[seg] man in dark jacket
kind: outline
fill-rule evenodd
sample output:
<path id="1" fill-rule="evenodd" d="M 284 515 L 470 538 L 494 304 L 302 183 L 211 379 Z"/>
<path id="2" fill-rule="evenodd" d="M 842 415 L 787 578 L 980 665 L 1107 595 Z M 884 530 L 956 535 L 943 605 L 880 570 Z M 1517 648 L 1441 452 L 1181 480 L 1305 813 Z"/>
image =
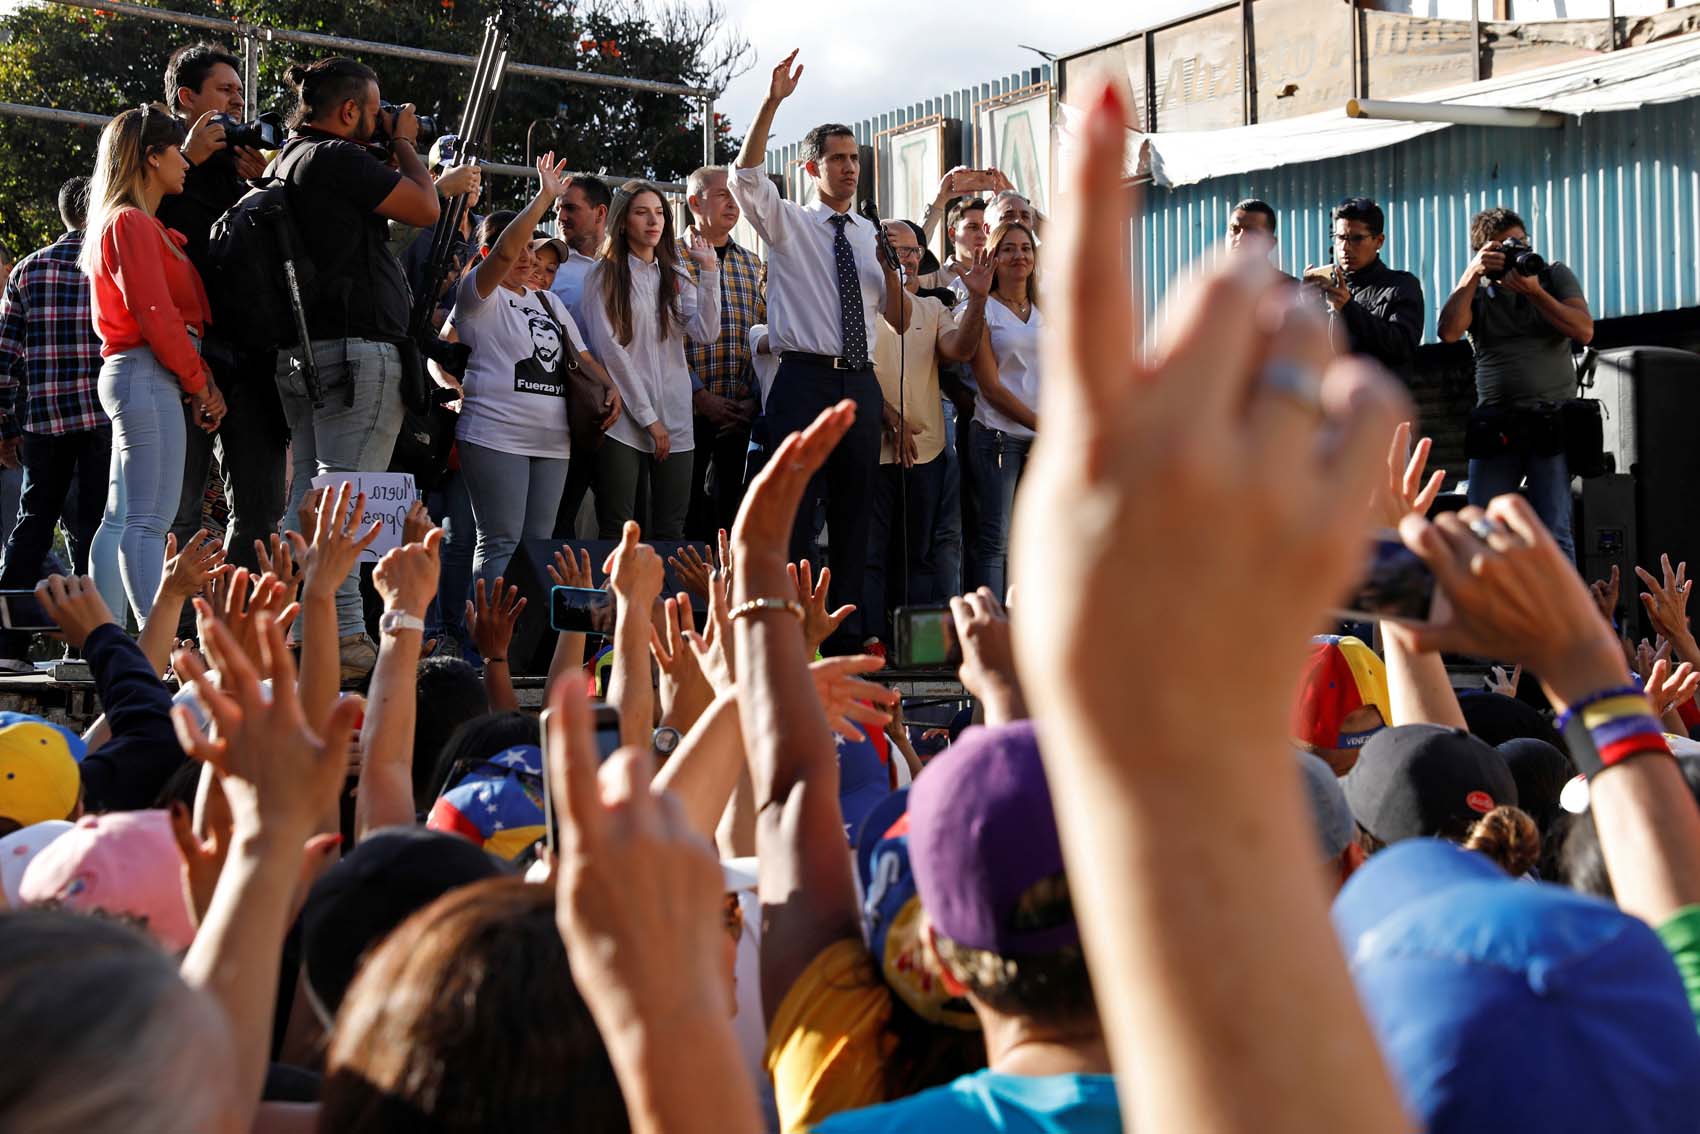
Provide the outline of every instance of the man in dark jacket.
<path id="1" fill-rule="evenodd" d="M 1337 351 L 1366 355 L 1377 360 L 1408 383 L 1411 379 L 1414 354 L 1424 324 L 1424 298 L 1420 282 L 1413 274 L 1388 268 L 1379 255 L 1386 240 L 1384 212 L 1372 199 L 1360 197 L 1345 200 L 1333 210 L 1335 273 L 1328 279 L 1315 269 L 1307 270 L 1305 280 L 1318 286 L 1329 307 L 1331 336 Z"/>

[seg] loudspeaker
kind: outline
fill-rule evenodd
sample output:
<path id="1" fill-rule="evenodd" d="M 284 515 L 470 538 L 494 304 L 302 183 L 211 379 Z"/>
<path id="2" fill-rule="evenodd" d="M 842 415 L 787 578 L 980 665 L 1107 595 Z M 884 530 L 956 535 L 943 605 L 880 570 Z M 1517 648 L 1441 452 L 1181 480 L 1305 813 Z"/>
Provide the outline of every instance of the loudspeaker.
<path id="1" fill-rule="evenodd" d="M 1700 445 L 1695 445 L 1692 430 L 1700 418 L 1700 354 L 1671 348 L 1633 347 L 1601 352 L 1589 395 L 1601 400 L 1605 411 L 1604 442 L 1618 472 L 1633 477 L 1633 523 L 1626 533 L 1631 561 L 1657 573 L 1660 554 L 1669 554 L 1673 563 L 1686 560 L 1693 570 L 1700 570 L 1700 530 L 1692 519 L 1694 495 L 1700 488 Z M 1628 601 L 1630 624 L 1650 633 L 1640 601 Z M 1623 593 L 1632 597 L 1638 588 L 1631 571 L 1624 570 Z"/>
<path id="2" fill-rule="evenodd" d="M 554 584 L 547 572 L 556 551 L 564 547 L 588 550 L 595 587 L 605 586 L 604 563 L 618 545 L 617 541 L 532 539 L 522 541 L 510 561 L 504 580 L 505 584 L 519 587 L 519 595 L 529 600 L 516 625 L 510 648 L 510 671 L 517 675 L 546 675 L 556 638 L 550 627 L 550 592 Z M 694 546 L 712 563 L 713 549 L 709 545 L 675 541 L 647 541 L 665 562 L 687 545 Z M 685 589 L 669 565 L 665 570 L 663 597 L 674 595 Z M 693 597 L 693 614 L 698 603 Z"/>
<path id="3" fill-rule="evenodd" d="M 1614 565 L 1621 575 L 1617 618 L 1626 631 L 1637 625 L 1644 612 L 1637 597 L 1638 585 L 1633 569 L 1637 561 L 1636 488 L 1633 476 L 1624 471 L 1583 480 L 1574 533 L 1580 571 L 1587 582 L 1608 579 Z"/>

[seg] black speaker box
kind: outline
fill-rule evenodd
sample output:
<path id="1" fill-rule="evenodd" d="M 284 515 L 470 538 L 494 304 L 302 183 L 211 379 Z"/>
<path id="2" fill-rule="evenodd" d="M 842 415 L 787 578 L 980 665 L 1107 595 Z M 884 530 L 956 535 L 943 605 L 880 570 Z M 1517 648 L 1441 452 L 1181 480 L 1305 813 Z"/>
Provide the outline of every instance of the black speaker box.
<path id="1" fill-rule="evenodd" d="M 1633 480 L 1633 523 L 1625 524 L 1620 520 L 1607 525 L 1609 533 L 1623 527 L 1631 561 L 1657 573 L 1660 554 L 1669 553 L 1673 563 L 1686 560 L 1692 573 L 1700 570 L 1700 527 L 1694 520 L 1696 490 L 1700 490 L 1700 445 L 1695 444 L 1694 431 L 1700 420 L 1700 353 L 1661 347 L 1631 347 L 1601 352 L 1588 396 L 1601 400 L 1605 411 L 1604 442 L 1619 474 L 1628 474 Z M 1626 601 L 1631 626 L 1644 626 L 1642 604 L 1632 598 Z M 1623 594 L 1633 596 L 1640 588 L 1631 571 L 1624 569 Z"/>
<path id="2" fill-rule="evenodd" d="M 565 547 L 589 552 L 595 588 L 605 585 L 604 564 L 619 543 L 610 540 L 564 541 L 537 539 L 522 541 L 514 553 L 505 576 L 505 584 L 519 587 L 519 595 L 529 600 L 516 625 L 510 648 L 510 664 L 515 675 L 546 675 L 555 640 L 550 624 L 550 592 L 554 584 L 547 572 L 556 551 Z M 648 541 L 664 561 L 686 546 L 687 542 Z M 666 567 L 663 597 L 675 595 L 684 589 L 673 568 Z M 712 562 L 713 548 L 704 544 L 690 544 Z M 693 598 L 693 612 L 698 602 Z"/>

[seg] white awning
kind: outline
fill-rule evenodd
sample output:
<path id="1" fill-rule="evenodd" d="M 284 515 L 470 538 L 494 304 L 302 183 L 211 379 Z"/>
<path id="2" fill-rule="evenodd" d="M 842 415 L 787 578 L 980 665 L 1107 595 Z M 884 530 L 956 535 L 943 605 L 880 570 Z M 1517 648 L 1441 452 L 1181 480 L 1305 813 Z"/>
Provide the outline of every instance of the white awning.
<path id="1" fill-rule="evenodd" d="M 1144 134 L 1132 130 L 1129 176 L 1150 176 L 1157 185 L 1180 186 L 1219 177 L 1380 149 L 1449 127 L 1446 123 L 1348 118 L 1342 108 L 1277 122 L 1217 130 Z M 1519 73 L 1503 78 L 1399 97 L 1399 101 L 1547 110 L 1573 116 L 1634 109 L 1641 106 L 1700 97 L 1700 33 Z M 1069 147 L 1078 112 L 1065 104 L 1059 145 Z"/>

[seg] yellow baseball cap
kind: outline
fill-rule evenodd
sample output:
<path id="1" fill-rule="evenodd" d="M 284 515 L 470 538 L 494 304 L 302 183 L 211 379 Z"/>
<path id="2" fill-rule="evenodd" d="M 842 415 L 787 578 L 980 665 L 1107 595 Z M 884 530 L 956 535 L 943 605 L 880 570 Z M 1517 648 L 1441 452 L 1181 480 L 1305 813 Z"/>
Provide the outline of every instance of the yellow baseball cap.
<path id="1" fill-rule="evenodd" d="M 0 726 L 0 816 L 24 826 L 42 822 L 69 818 L 79 799 L 81 784 L 77 761 L 62 731 L 44 720 L 31 719 Z"/>

